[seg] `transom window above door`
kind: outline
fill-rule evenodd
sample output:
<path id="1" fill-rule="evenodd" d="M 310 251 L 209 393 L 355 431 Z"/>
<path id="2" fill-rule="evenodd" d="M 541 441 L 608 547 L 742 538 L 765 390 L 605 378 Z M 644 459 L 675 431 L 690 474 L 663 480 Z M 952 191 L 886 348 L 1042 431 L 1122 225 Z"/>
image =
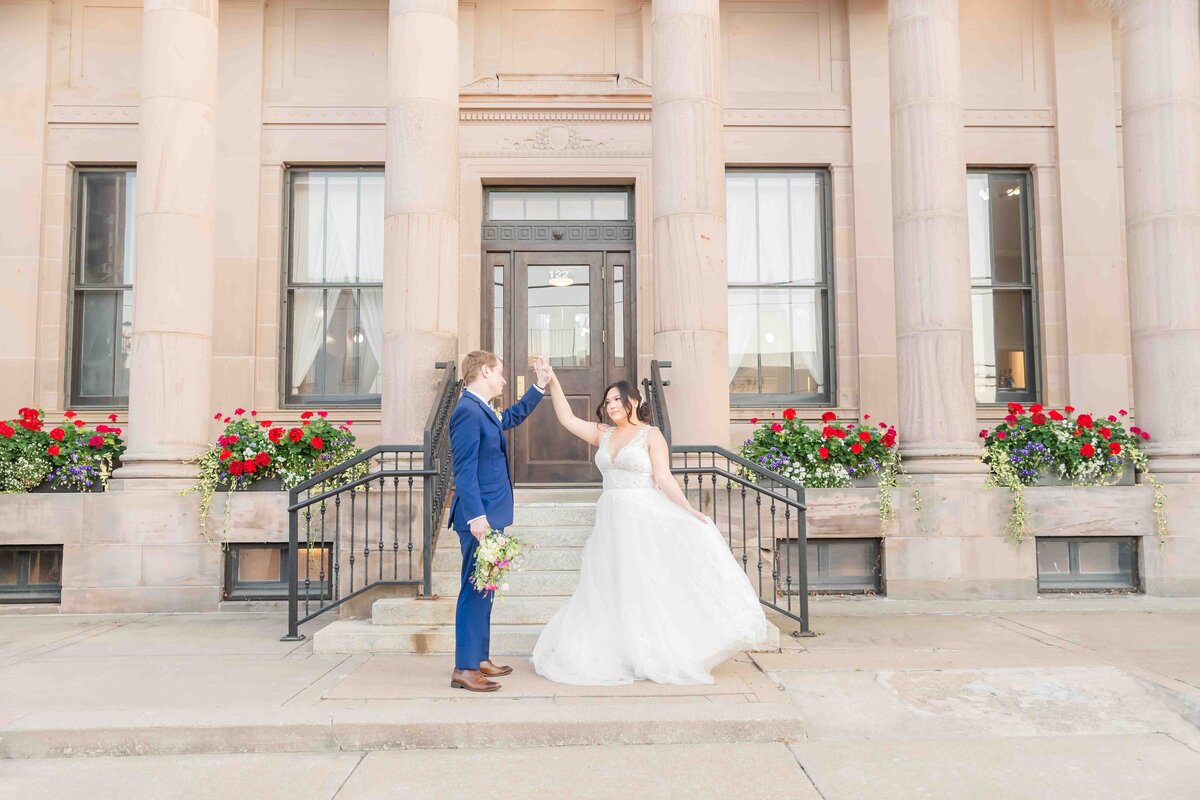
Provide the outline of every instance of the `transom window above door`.
<path id="1" fill-rule="evenodd" d="M 574 191 L 553 191 L 493 190 L 488 193 L 487 217 L 491 221 L 628 221 L 630 212 L 628 191 L 618 190 Z"/>
<path id="2" fill-rule="evenodd" d="M 288 188 L 286 275 L 286 326 L 283 373 L 285 401 L 290 405 L 322 404 L 379 405 L 382 347 L 382 292 L 384 205 L 384 173 L 377 169 L 345 169 L 341 170 L 290 170 Z"/>

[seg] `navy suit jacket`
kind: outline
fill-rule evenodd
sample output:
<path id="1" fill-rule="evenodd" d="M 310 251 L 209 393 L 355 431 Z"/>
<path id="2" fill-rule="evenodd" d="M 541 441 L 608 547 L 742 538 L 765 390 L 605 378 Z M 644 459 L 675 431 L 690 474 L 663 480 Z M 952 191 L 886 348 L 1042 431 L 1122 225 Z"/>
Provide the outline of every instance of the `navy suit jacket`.
<path id="1" fill-rule="evenodd" d="M 513 493 L 504 432 L 520 425 L 534 410 L 545 394 L 535 386 L 531 386 L 522 398 L 498 417 L 496 412 L 473 394 L 464 391 L 452 413 L 449 425 L 455 483 L 455 493 L 449 515 L 449 527 L 461 532 L 469 531 L 469 520 L 485 515 L 493 529 L 503 529 L 513 523 Z"/>

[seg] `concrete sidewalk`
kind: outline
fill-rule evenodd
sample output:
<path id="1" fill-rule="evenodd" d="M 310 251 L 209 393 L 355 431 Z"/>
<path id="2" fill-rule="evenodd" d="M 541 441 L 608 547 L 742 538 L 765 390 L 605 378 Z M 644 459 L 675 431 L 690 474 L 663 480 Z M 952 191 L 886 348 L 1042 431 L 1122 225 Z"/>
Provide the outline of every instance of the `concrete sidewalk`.
<path id="1" fill-rule="evenodd" d="M 496 696 L 453 692 L 448 685 L 449 663 L 439 656 L 315 656 L 309 642 L 282 644 L 279 614 L 145 615 L 93 617 L 0 615 L 0 755 L 0 785 L 23 797 L 131 797 L 227 797 L 439 797 L 475 794 L 492 798 L 755 797 L 863 800 L 867 798 L 1200 798 L 1200 603 L 1129 597 L 1092 597 L 980 606 L 821 598 L 813 603 L 815 638 L 784 637 L 783 652 L 739 657 L 719 668 L 713 687 L 564 687 L 540 680 L 523 661 Z"/>

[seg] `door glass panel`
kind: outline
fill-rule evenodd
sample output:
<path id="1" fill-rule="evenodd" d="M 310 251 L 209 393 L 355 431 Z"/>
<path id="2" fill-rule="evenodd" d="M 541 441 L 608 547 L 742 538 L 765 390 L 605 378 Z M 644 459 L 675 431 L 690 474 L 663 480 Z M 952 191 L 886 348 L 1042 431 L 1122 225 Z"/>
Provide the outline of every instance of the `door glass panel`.
<path id="1" fill-rule="evenodd" d="M 553 367 L 585 367 L 591 365 L 590 328 L 590 269 L 588 265 L 557 265 L 549 266 L 531 265 L 528 269 L 528 350 L 529 356 L 546 355 Z"/>
<path id="2" fill-rule="evenodd" d="M 614 365 L 618 368 L 623 368 L 625 364 L 625 342 L 624 338 L 625 320 L 624 279 L 624 267 L 618 264 L 614 269 L 614 286 L 613 293 L 614 301 L 613 324 L 613 343 Z"/>
<path id="3" fill-rule="evenodd" d="M 628 193 L 623 191 L 574 192 L 554 191 L 495 191 L 488 194 L 488 218 L 492 221 L 516 221 L 527 220 L 550 221 L 625 221 L 629 219 Z"/>
<path id="4" fill-rule="evenodd" d="M 504 333 L 505 329 L 504 308 L 504 268 L 496 265 L 493 269 L 493 317 L 492 350 L 499 358 L 504 359 Z"/>

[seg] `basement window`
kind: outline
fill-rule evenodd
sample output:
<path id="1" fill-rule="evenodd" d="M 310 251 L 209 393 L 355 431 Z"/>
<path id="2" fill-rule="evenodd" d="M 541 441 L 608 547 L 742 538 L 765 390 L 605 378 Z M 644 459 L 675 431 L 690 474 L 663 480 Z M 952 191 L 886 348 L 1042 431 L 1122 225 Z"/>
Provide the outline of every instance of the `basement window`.
<path id="1" fill-rule="evenodd" d="M 225 575 L 223 599 L 236 601 L 251 600 L 286 600 L 288 596 L 289 557 L 288 544 L 270 543 L 228 544 L 225 554 Z M 298 548 L 296 567 L 299 596 L 310 600 L 331 599 L 331 545 L 318 543 Z"/>
<path id="2" fill-rule="evenodd" d="M 15 545 L 11 546 L 0 546 L 0 603 L 22 604 L 31 603 L 59 603 L 61 599 L 61 581 L 63 550 L 62 545 L 38 546 Z"/>
<path id="3" fill-rule="evenodd" d="M 881 553 L 880 540 L 876 538 L 851 539 L 845 538 L 809 539 L 806 545 L 808 584 L 808 591 L 816 593 L 838 594 L 853 593 L 877 593 L 881 591 Z M 780 540 L 778 556 L 780 560 L 778 567 L 781 575 L 789 571 L 794 574 L 798 569 L 799 563 L 796 541 Z"/>
<path id="4" fill-rule="evenodd" d="M 1137 591 L 1139 584 L 1137 570 L 1137 543 L 1134 537 L 1042 537 L 1037 539 L 1038 586 L 1040 592 L 1071 591 Z"/>

